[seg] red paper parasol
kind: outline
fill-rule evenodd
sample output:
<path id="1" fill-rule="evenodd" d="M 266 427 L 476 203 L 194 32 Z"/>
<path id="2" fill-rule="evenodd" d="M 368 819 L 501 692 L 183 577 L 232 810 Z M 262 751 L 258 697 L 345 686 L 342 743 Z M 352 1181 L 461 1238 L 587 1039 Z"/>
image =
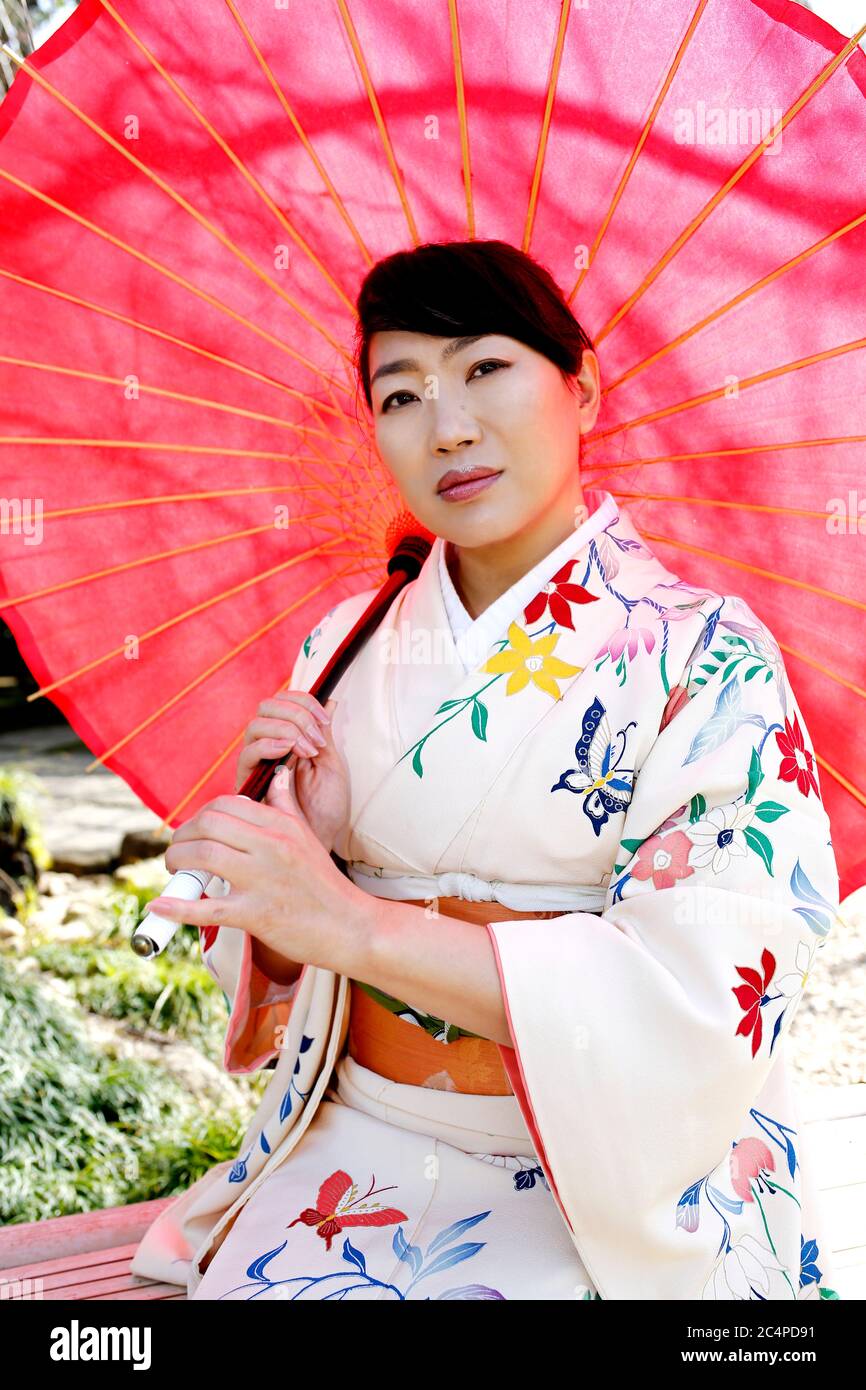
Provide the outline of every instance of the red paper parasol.
<path id="1" fill-rule="evenodd" d="M 298 643 L 332 603 L 384 580 L 384 535 L 402 502 L 378 461 L 351 367 L 355 293 L 378 258 L 423 241 L 501 238 L 528 251 L 552 271 L 599 350 L 605 401 L 581 459 L 585 487 L 614 491 L 665 563 L 688 580 L 744 596 L 777 637 L 818 753 L 845 895 L 866 878 L 866 743 L 858 733 L 864 716 L 866 332 L 862 267 L 866 258 L 866 56 L 801 6 L 779 0 L 667 0 L 638 9 L 625 0 L 586 6 L 552 0 L 317 0 L 304 6 L 271 0 L 216 0 L 206 5 L 86 0 L 25 66 L 0 109 L 0 397 L 4 401 L 0 489 L 13 518 L 3 537 L 0 607 L 34 676 L 96 755 L 174 826 L 231 785 L 241 735 L 257 702 L 287 682 Z M 42 505 L 39 541 L 26 513 Z"/>

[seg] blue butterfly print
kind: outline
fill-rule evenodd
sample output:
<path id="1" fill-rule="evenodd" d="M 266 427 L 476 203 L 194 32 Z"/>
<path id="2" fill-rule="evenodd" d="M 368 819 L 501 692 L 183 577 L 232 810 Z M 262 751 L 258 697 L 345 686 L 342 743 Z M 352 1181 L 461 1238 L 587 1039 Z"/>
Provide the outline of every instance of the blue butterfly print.
<path id="1" fill-rule="evenodd" d="M 612 739 L 605 705 L 597 697 L 588 707 L 583 715 L 581 737 L 574 747 L 578 767 L 565 770 L 550 791 L 565 789 L 584 797 L 583 808 L 597 837 L 612 814 L 624 811 L 632 797 L 634 769 L 619 766 L 626 753 L 627 731 L 638 724 L 632 720 Z"/>

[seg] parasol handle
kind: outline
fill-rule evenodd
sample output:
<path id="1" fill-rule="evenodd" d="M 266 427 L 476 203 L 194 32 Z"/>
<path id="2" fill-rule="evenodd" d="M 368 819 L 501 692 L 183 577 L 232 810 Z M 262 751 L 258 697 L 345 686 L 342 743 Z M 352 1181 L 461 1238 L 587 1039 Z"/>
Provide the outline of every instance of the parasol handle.
<path id="1" fill-rule="evenodd" d="M 388 578 L 328 661 L 309 690 L 324 705 L 344 673 L 385 615 L 395 595 L 409 582 L 415 578 L 430 551 L 433 537 L 413 532 L 402 536 L 388 564 Z M 152 959 L 164 950 L 181 924 L 148 909 L 130 940 L 133 951 L 143 959 Z M 236 794 L 263 801 L 277 768 L 281 766 L 293 767 L 298 758 L 294 749 L 281 758 L 260 760 Z M 202 896 L 214 875 L 205 870 L 186 869 L 175 872 L 160 895 L 194 902 Z M 335 864 L 345 873 L 344 861 L 332 853 Z"/>

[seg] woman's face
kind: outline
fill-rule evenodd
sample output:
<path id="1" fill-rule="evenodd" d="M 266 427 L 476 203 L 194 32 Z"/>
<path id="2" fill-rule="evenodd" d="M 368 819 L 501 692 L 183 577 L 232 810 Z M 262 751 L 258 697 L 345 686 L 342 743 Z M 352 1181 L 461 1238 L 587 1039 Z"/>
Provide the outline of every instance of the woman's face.
<path id="1" fill-rule="evenodd" d="M 496 333 L 457 339 L 397 330 L 374 333 L 369 355 L 375 439 L 379 453 L 413 515 L 431 531 L 459 546 L 479 546 L 515 536 L 557 511 L 566 525 L 583 498 L 579 479 L 580 435 L 593 429 L 601 400 L 597 355 L 585 349 L 575 392 L 569 390 L 558 368 L 548 358 L 516 339 Z M 475 493 L 448 500 L 438 490 L 442 476 L 450 470 L 469 471 L 477 468 L 497 471 L 498 479 Z"/>

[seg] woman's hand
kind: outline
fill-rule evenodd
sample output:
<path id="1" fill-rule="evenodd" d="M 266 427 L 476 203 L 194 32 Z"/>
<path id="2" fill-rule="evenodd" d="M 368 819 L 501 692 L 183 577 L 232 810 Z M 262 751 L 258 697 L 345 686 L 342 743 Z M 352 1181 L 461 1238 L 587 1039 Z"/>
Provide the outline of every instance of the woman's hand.
<path id="1" fill-rule="evenodd" d="M 323 709 L 314 695 L 303 691 L 286 691 L 262 702 L 244 734 L 245 743 L 238 760 L 235 790 L 239 789 L 260 761 L 278 758 L 293 750 L 297 753 L 294 775 L 294 789 L 297 805 L 320 841 L 330 853 L 340 832 L 348 820 L 350 808 L 349 776 L 344 761 L 335 745 L 330 719 L 337 702 L 330 698 Z M 264 803 L 285 811 L 289 809 L 289 784 L 293 775 L 284 768 L 277 768 L 267 791 Z"/>
<path id="2" fill-rule="evenodd" d="M 303 816 L 289 784 L 285 809 L 278 809 L 239 795 L 222 795 L 209 802 L 176 830 L 164 860 L 171 874 L 183 868 L 199 868 L 228 881 L 232 890 L 223 897 L 205 897 L 192 902 L 162 897 L 152 900 L 147 907 L 173 920 L 194 926 L 223 925 L 244 929 L 270 949 L 287 958 L 350 974 L 357 964 L 363 943 L 369 897 L 341 873 Z"/>

